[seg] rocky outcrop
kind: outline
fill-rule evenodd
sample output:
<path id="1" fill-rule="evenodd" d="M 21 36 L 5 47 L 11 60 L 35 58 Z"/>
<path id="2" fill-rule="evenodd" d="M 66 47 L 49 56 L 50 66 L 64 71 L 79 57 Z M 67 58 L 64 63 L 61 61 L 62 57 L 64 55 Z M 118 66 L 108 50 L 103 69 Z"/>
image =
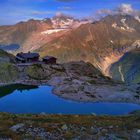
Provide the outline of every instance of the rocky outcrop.
<path id="1" fill-rule="evenodd" d="M 41 63 L 27 64 L 26 63 L 21 65 L 12 63 L 5 61 L 6 62 L 1 62 L 0 67 L 0 84 L 9 84 L 14 83 L 12 84 L 38 85 L 36 86 L 45 84 L 53 86 L 53 93 L 61 97 L 74 100 L 81 101 L 95 101 L 93 102 L 99 101 L 120 102 L 131 102 L 140 103 L 140 96 L 138 90 L 138 86 L 136 86 L 133 90 L 124 85 L 123 84 L 114 82 L 113 80 L 108 77 L 104 76 L 98 69 L 91 64 L 83 61 L 76 62 L 72 62 L 61 64 L 57 64 L 49 65 Z M 10 59 L 8 56 L 7 57 Z"/>

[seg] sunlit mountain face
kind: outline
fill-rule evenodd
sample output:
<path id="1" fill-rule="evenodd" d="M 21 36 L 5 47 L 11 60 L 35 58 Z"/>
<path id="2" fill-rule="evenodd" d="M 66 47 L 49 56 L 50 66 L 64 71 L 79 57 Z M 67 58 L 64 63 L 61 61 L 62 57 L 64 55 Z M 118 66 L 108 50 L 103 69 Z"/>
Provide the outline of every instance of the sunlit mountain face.
<path id="1" fill-rule="evenodd" d="M 136 49 L 140 47 L 140 13 L 139 8 L 140 2 L 136 1 L 126 0 L 114 0 L 113 2 L 110 0 L 105 0 L 104 2 L 95 0 L 96 1 L 89 0 L 86 4 L 84 0 L 41 0 L 35 1 L 31 0 L 30 2 L 26 0 L 19 1 L 13 0 L 0 1 L 1 8 L 0 11 L 1 14 L 0 19 L 1 23 L 0 30 L 0 48 L 11 53 L 15 54 L 19 52 L 28 52 L 28 51 L 40 53 L 41 57 L 45 56 L 47 52 L 47 54 L 58 58 L 58 62 L 62 63 L 72 61 L 77 61 L 81 60 L 92 63 L 93 65 L 104 73 L 104 75 L 111 76 L 109 77 L 125 82 L 130 78 L 124 78 L 124 76 L 120 65 L 113 65 L 123 60 L 121 58 L 127 53 Z M 114 67 L 118 70 L 117 76 L 112 76 L 114 73 Z M 136 81 L 134 80 L 129 80 L 130 81 Z M 136 80 L 138 82 L 140 80 Z"/>

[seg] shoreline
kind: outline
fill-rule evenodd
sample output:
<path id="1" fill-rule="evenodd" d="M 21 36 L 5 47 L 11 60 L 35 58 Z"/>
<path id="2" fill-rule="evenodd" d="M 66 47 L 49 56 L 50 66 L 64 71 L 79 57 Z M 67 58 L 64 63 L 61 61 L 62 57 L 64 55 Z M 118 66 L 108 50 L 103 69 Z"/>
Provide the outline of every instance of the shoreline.
<path id="1" fill-rule="evenodd" d="M 114 99 L 102 98 L 103 99 L 99 98 L 95 98 L 87 97 L 89 98 L 85 97 L 88 96 L 84 93 L 63 93 L 59 92 L 56 90 L 54 90 L 60 86 L 56 85 L 52 85 L 48 82 L 50 81 L 40 81 L 40 82 L 32 80 L 31 84 L 29 81 L 20 81 L 8 83 L 0 83 L 0 87 L 16 85 L 16 84 L 20 85 L 21 83 L 21 85 L 38 86 L 51 86 L 52 88 L 52 94 L 53 94 L 59 97 L 60 98 L 67 100 L 75 101 L 76 102 L 91 103 L 129 103 L 140 105 L 140 101 L 134 100 L 123 100 L 123 98 L 121 99 L 120 97 L 120 100 L 115 99 L 113 100 Z M 100 87 L 98 88 L 101 88 L 103 86 L 108 86 L 107 84 L 105 85 L 97 85 L 99 84 L 95 85 Z M 82 98 L 80 97 L 81 95 L 82 97 Z"/>
<path id="2" fill-rule="evenodd" d="M 16 68 L 15 67 L 16 71 L 15 77 L 9 77 L 12 75 L 4 75 L 11 78 L 9 83 L 6 78 L 0 81 L 0 86 L 6 86 L 16 84 L 32 85 L 39 86 L 52 86 L 52 93 L 62 98 L 76 101 L 89 102 L 108 102 L 129 103 L 133 103 L 140 104 L 140 85 L 132 85 L 128 86 L 122 83 L 113 81 L 113 80 L 108 77 L 105 76 L 91 64 L 82 61 L 78 62 L 71 62 L 63 64 L 56 64 L 52 65 L 40 64 L 41 65 L 35 64 L 30 66 L 26 66 L 22 67 L 18 66 Z M 12 68 L 12 63 L 11 66 Z"/>

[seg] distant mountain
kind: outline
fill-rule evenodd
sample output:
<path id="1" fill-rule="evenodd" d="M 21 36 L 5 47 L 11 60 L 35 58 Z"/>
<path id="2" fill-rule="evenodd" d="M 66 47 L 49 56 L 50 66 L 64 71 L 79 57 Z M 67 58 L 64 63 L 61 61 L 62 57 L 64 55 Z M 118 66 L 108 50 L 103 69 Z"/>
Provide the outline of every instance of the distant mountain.
<path id="1" fill-rule="evenodd" d="M 0 45 L 0 49 L 7 51 L 15 51 L 21 47 L 17 44 L 10 44 L 8 45 Z"/>
<path id="2" fill-rule="evenodd" d="M 48 20 L 44 22 L 38 21 L 40 20 L 34 20 L 32 19 L 26 22 L 21 22 L 15 25 L 11 26 L 1 26 L 0 29 L 0 45 L 4 45 L 17 44 L 21 46 L 21 47 L 25 46 L 23 45 L 34 32 L 41 31 L 43 30 L 52 28 L 52 26 L 49 20 Z"/>
<path id="3" fill-rule="evenodd" d="M 4 45 L 17 44 L 21 47 L 15 52 L 24 51 L 22 52 L 34 51 L 39 52 L 42 57 L 46 55 L 46 54 L 54 56 L 58 58 L 58 62 L 62 63 L 72 61 L 78 61 L 83 60 L 92 63 L 95 67 L 99 69 L 106 75 L 110 75 L 110 68 L 112 64 L 118 61 L 125 53 L 140 47 L 140 22 L 139 17 L 135 17 L 128 15 L 113 15 L 107 16 L 98 21 L 92 22 L 88 20 L 78 20 L 68 16 L 60 15 L 62 16 L 57 16 L 52 18 L 48 18 L 41 20 L 34 20 L 32 19 L 26 22 L 21 22 L 15 25 L 11 26 L 0 26 L 0 45 Z"/>
<path id="4" fill-rule="evenodd" d="M 136 49 L 127 53 L 117 62 L 112 65 L 110 69 L 110 73 L 113 79 L 120 81 L 126 82 L 129 83 L 140 83 L 140 49 Z"/>
<path id="5" fill-rule="evenodd" d="M 19 22 L 18 24 L 10 26 L 0 26 L 0 45 L 3 46 L 8 46 L 12 44 L 18 44 L 20 47 L 19 51 L 25 51 L 23 52 L 32 51 L 36 49 L 49 42 L 55 38 L 60 36 L 69 31 L 70 29 L 77 28 L 81 23 L 80 21 L 70 17 L 62 16 L 58 16 L 60 17 L 48 18 L 41 20 L 37 20 L 31 19 L 26 22 Z M 81 22 L 84 23 L 86 22 Z"/>
<path id="6" fill-rule="evenodd" d="M 59 62 L 65 62 L 79 60 L 77 61 L 82 60 L 90 62 L 97 67 L 102 70 L 102 72 L 106 74 L 107 76 L 109 73 L 109 69 L 110 65 L 119 60 L 120 57 L 128 51 L 134 49 L 139 45 L 140 33 L 140 22 L 133 17 L 131 16 L 116 15 L 114 16 L 108 16 L 98 21 L 91 23 L 84 24 L 79 27 L 68 32 L 64 35 L 55 39 L 44 45 L 39 49 L 37 51 L 41 53 L 42 57 L 43 56 L 47 54 L 52 55 L 58 58 Z"/>

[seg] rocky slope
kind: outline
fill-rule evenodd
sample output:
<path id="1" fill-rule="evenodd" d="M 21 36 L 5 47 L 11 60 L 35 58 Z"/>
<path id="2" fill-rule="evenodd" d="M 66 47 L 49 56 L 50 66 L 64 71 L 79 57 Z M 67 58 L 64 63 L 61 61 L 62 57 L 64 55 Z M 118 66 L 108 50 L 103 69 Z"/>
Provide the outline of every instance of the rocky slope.
<path id="1" fill-rule="evenodd" d="M 140 49 L 136 49 L 134 50 L 129 52 L 124 55 L 119 61 L 112 65 L 112 67 L 110 69 L 110 73 L 113 79 L 114 79 L 125 82 L 130 83 L 140 83 Z"/>
<path id="2" fill-rule="evenodd" d="M 20 44 L 20 49 L 17 50 L 26 52 L 31 51 L 35 51 L 40 52 L 41 56 L 50 55 L 57 57 L 59 62 L 63 63 L 73 61 L 82 61 L 89 62 L 97 68 L 102 71 L 103 74 L 110 76 L 110 69 L 111 65 L 119 60 L 125 53 L 134 49 L 140 47 L 140 23 L 135 17 L 127 15 L 120 15 L 108 16 L 98 21 L 91 23 L 88 21 L 82 21 L 76 20 L 70 17 L 61 15 L 55 17 L 51 19 L 37 20 L 30 20 L 26 22 L 22 22 L 17 24 L 13 26 L 4 26 L 0 27 L 0 33 L 1 31 L 0 40 L 0 44 L 11 44 L 13 43 Z"/>
<path id="3" fill-rule="evenodd" d="M 139 85 L 127 86 L 121 83 L 115 82 L 108 77 L 105 76 L 95 67 L 92 64 L 81 61 L 77 62 L 72 62 L 61 64 L 48 65 L 44 64 L 37 63 L 28 65 L 24 64 L 20 65 L 13 62 L 11 62 L 3 61 L 0 65 L 0 85 L 15 84 L 36 85 L 36 86 L 43 85 L 51 85 L 53 88 L 53 93 L 63 98 L 72 99 L 72 100 L 88 102 L 88 101 L 95 102 L 99 101 L 102 102 L 129 102 L 133 103 L 134 102 L 139 104 L 140 102 L 140 98 Z"/>
<path id="4" fill-rule="evenodd" d="M 15 25 L 11 26 L 1 26 L 0 29 L 0 34 L 1 32 L 0 39 L 0 44 L 3 45 L 17 44 L 20 45 L 21 49 L 20 47 L 21 51 L 22 49 L 24 45 L 23 46 L 24 42 L 26 45 L 26 41 L 31 38 L 29 37 L 34 35 L 34 33 L 51 28 L 52 26 L 52 25 L 49 21 L 49 20 L 42 22 L 38 20 L 32 20 L 34 19 L 30 20 L 26 22 L 21 22 Z M 33 39 L 29 41 L 31 42 L 35 39 L 33 37 Z M 26 48 L 25 49 L 26 51 Z"/>
<path id="5" fill-rule="evenodd" d="M 33 115 L 29 114 L 19 115 L 21 114 L 14 114 L 0 113 L 1 118 L 0 121 L 1 126 L 0 127 L 1 128 L 0 135 L 0 139 L 8 139 L 12 140 L 19 139 L 36 139 L 45 140 L 43 139 L 52 140 L 62 140 L 60 139 L 66 140 L 70 139 L 87 140 L 138 140 L 140 139 L 140 130 L 139 125 L 140 127 L 139 115 L 123 116 L 111 117 L 113 116 L 102 116 L 88 115 L 84 116 L 78 115 L 49 115 L 44 113 L 40 114 Z"/>
<path id="6" fill-rule="evenodd" d="M 60 15 L 55 17 L 51 18 L 47 18 L 42 20 L 37 20 L 31 19 L 25 22 L 21 22 L 16 24 L 17 25 L 5 26 L 1 26 L 0 29 L 0 46 L 3 46 L 0 48 L 4 49 L 8 46 L 11 46 L 11 48 L 13 44 L 19 45 L 21 47 L 14 50 L 12 51 L 21 51 L 25 52 L 32 51 L 40 47 L 54 39 L 62 35 L 66 32 L 67 32 L 73 28 L 77 28 L 81 24 L 86 22 L 80 22 L 80 21 L 70 17 L 64 15 Z"/>
<path id="7" fill-rule="evenodd" d="M 43 57 L 47 52 L 47 54 L 55 56 L 58 58 L 59 62 L 65 62 L 79 60 L 77 61 L 82 60 L 87 61 L 91 63 L 101 70 L 102 70 L 103 73 L 108 74 L 108 69 L 110 65 L 116 61 L 126 52 L 130 50 L 135 48 L 137 46 L 136 42 L 140 39 L 140 23 L 134 17 L 130 16 L 114 15 L 116 16 L 108 16 L 104 18 L 97 22 L 90 23 L 82 25 L 78 28 L 75 29 L 63 36 L 57 38 L 48 43 L 39 49 L 38 50 L 41 54 Z"/>

